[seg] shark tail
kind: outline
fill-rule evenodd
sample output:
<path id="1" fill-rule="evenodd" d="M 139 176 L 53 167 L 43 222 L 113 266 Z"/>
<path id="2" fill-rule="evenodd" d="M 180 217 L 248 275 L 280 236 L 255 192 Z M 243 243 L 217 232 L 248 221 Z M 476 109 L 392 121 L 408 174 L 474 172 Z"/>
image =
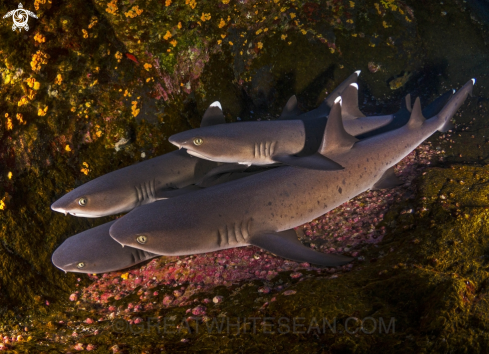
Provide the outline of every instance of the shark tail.
<path id="1" fill-rule="evenodd" d="M 337 98 L 342 95 L 343 91 L 351 85 L 349 84 L 356 83 L 359 76 L 361 72 L 361 70 L 357 70 L 339 85 L 336 88 L 323 102 L 320 106 L 320 108 L 323 107 L 327 107 L 328 111 L 332 108 Z"/>
<path id="2" fill-rule="evenodd" d="M 358 83 L 352 83 L 345 89 L 341 95 L 342 103 L 341 110 L 342 120 L 352 120 L 366 116 L 359 110 L 358 103 Z"/>
<path id="3" fill-rule="evenodd" d="M 440 125 L 439 131 L 443 132 L 451 129 L 452 123 L 450 121 L 455 113 L 465 101 L 468 95 L 472 95 L 473 87 L 475 84 L 475 79 L 471 79 L 459 90 L 455 93 L 447 103 L 438 114 L 436 119 L 439 121 Z"/>

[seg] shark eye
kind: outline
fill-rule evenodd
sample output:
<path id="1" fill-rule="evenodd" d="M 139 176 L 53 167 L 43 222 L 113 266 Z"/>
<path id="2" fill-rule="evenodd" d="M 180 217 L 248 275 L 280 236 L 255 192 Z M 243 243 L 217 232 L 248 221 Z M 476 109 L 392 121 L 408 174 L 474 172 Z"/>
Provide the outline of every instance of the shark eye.
<path id="1" fill-rule="evenodd" d="M 85 197 L 83 197 L 78 200 L 78 204 L 81 206 L 85 206 L 87 203 L 87 198 Z"/>
<path id="2" fill-rule="evenodd" d="M 85 267 L 85 263 L 84 262 L 80 262 L 76 265 L 78 266 L 76 267 L 80 269 Z"/>
<path id="3" fill-rule="evenodd" d="M 147 237 L 143 235 L 139 235 L 141 236 L 138 236 L 136 240 L 137 240 L 137 242 L 141 244 L 145 244 L 147 241 Z"/>
<path id="4" fill-rule="evenodd" d="M 194 138 L 193 141 L 194 145 L 198 146 L 202 144 L 203 143 L 203 139 L 201 138 Z"/>

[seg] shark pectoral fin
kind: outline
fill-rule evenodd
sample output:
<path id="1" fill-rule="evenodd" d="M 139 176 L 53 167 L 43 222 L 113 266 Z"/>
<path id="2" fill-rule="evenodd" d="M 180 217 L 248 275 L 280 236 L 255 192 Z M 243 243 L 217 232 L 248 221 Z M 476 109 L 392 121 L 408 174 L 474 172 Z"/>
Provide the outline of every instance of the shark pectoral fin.
<path id="1" fill-rule="evenodd" d="M 296 117 L 301 114 L 301 112 L 297 105 L 297 99 L 295 95 L 294 95 L 290 97 L 282 111 L 281 115 L 280 115 L 279 119 L 292 119 Z"/>
<path id="2" fill-rule="evenodd" d="M 452 129 L 454 129 L 454 125 L 450 119 L 446 121 L 446 123 L 437 131 L 444 133 Z"/>
<path id="3" fill-rule="evenodd" d="M 214 168 L 207 173 L 206 176 L 208 176 L 225 173 L 234 172 L 241 172 L 248 168 L 250 166 L 246 165 L 237 163 L 227 163 L 225 164 L 224 164 Z"/>
<path id="4" fill-rule="evenodd" d="M 344 169 L 344 167 L 332 160 L 318 153 L 308 156 L 300 157 L 288 155 L 281 155 L 272 157 L 273 160 L 289 166 L 298 167 L 316 170 L 322 170 L 329 171 L 340 170 Z"/>
<path id="5" fill-rule="evenodd" d="M 342 101 L 341 111 L 341 115 L 343 120 L 351 120 L 355 119 L 366 116 L 359 110 L 358 103 L 358 86 L 356 83 L 352 83 L 345 89 L 341 95 Z"/>
<path id="6" fill-rule="evenodd" d="M 225 123 L 225 118 L 223 114 L 221 104 L 217 101 L 210 105 L 204 114 L 204 115 L 202 119 L 200 127 L 212 126 L 213 125 L 221 124 Z"/>
<path id="7" fill-rule="evenodd" d="M 197 186 L 203 187 L 207 187 L 224 182 L 221 177 L 226 174 L 229 174 L 235 172 L 242 172 L 250 166 L 236 163 L 231 163 L 229 164 L 224 164 L 217 167 L 211 170 L 196 183 Z M 219 179 L 219 182 L 216 181 Z"/>
<path id="8" fill-rule="evenodd" d="M 395 175 L 394 171 L 394 167 L 392 167 L 388 169 L 374 185 L 371 189 L 371 190 L 375 190 L 393 188 L 402 184 L 404 183 Z"/>
<path id="9" fill-rule="evenodd" d="M 175 197 L 182 195 L 202 189 L 202 187 L 195 185 L 191 185 L 183 188 L 177 189 L 165 189 L 157 191 L 156 190 L 155 196 L 156 200 L 167 199 Z"/>
<path id="10" fill-rule="evenodd" d="M 304 245 L 299 241 L 293 228 L 285 231 L 274 233 L 272 232 L 253 236 L 248 243 L 266 250 L 278 256 L 298 262 L 306 262 L 322 266 L 330 267 L 343 265 L 351 262 L 353 258 L 338 255 L 326 254 L 318 252 Z"/>

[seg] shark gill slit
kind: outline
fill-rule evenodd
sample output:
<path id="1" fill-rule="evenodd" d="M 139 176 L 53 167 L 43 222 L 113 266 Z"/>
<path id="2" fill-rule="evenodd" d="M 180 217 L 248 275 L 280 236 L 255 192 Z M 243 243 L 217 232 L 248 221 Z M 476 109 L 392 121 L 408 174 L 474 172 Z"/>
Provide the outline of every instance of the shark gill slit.
<path id="1" fill-rule="evenodd" d="M 135 186 L 136 194 L 136 205 L 139 206 L 141 202 L 142 196 L 140 191 L 138 187 L 139 186 Z"/>
<path id="2" fill-rule="evenodd" d="M 136 251 L 130 254 L 134 263 L 138 263 L 148 258 L 148 255 L 146 251 L 138 249 L 136 249 Z"/>
<path id="3" fill-rule="evenodd" d="M 245 221 L 241 221 L 240 223 L 233 223 L 231 227 L 226 224 L 224 227 L 218 229 L 217 236 L 218 236 L 217 243 L 219 247 L 224 247 L 230 245 L 234 245 L 247 242 L 249 238 L 249 231 L 251 223 L 251 218 Z"/>
<path id="4" fill-rule="evenodd" d="M 271 141 L 269 152 L 269 157 L 273 156 L 274 154 L 274 152 L 277 141 L 273 141 L 272 143 Z"/>
<path id="5" fill-rule="evenodd" d="M 263 158 L 267 158 L 273 155 L 276 144 L 276 141 L 271 142 L 265 141 L 266 142 L 254 143 L 254 158 L 259 159 Z"/>
<path id="6" fill-rule="evenodd" d="M 137 186 L 135 187 L 137 200 L 136 202 L 138 206 L 142 205 L 144 201 L 149 201 L 147 200 L 153 201 L 156 199 L 155 194 L 155 179 L 152 180 L 143 182 L 139 187 Z"/>

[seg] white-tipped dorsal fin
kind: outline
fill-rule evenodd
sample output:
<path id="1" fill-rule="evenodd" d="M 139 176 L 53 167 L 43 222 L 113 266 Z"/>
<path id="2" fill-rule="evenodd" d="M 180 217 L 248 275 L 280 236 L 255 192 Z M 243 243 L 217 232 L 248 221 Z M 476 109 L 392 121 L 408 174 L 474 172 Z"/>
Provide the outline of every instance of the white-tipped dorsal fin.
<path id="1" fill-rule="evenodd" d="M 328 118 L 322 142 L 318 152 L 324 156 L 333 151 L 345 149 L 349 149 L 359 140 L 346 132 L 344 128 L 341 113 L 342 97 L 337 97 Z"/>
<path id="2" fill-rule="evenodd" d="M 410 118 L 407 124 L 408 127 L 412 128 L 416 128 L 420 126 L 424 123 L 425 119 L 422 113 L 421 105 L 420 102 L 420 98 L 418 97 L 415 102 L 412 110 Z"/>
<path id="3" fill-rule="evenodd" d="M 204 114 L 200 127 L 212 126 L 213 125 L 221 124 L 225 123 L 225 119 L 223 114 L 221 105 L 219 101 L 214 101 L 208 108 Z"/>
<path id="4" fill-rule="evenodd" d="M 343 92 L 341 95 L 342 102 L 341 109 L 342 120 L 351 120 L 355 119 L 366 116 L 359 110 L 358 105 L 358 83 L 351 83 Z"/>
<path id="5" fill-rule="evenodd" d="M 289 99 L 284 107 L 280 116 L 279 119 L 289 119 L 297 116 L 301 113 L 297 105 L 297 99 L 295 95 L 294 95 L 289 98 Z"/>
<path id="6" fill-rule="evenodd" d="M 218 107 L 221 111 L 222 109 L 222 107 L 219 101 L 214 101 L 216 102 L 211 103 L 209 107 Z"/>

